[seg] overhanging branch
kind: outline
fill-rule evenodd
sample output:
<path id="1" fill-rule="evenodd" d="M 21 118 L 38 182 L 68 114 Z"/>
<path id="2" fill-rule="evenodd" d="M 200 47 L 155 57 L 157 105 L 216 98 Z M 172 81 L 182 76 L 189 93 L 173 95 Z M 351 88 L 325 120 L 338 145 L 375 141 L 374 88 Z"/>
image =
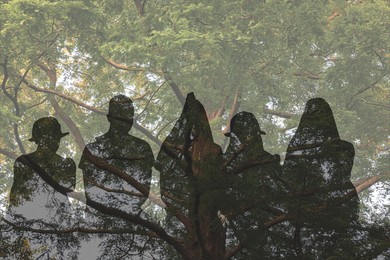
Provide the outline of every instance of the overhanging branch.
<path id="1" fill-rule="evenodd" d="M 24 83 L 29 87 L 37 92 L 52 94 L 69 101 L 79 106 L 96 113 L 101 115 L 105 115 L 107 113 L 102 110 L 96 107 L 88 105 L 68 95 L 55 91 L 56 90 L 46 89 L 40 88 L 32 84 L 25 79 L 23 79 L 23 83 Z M 161 141 L 150 133 L 147 129 L 140 125 L 136 122 L 135 121 L 133 126 L 147 137 L 154 142 L 159 145 L 161 145 Z"/>
<path id="2" fill-rule="evenodd" d="M 296 114 L 289 112 L 285 112 L 272 110 L 268 109 L 264 109 L 263 112 L 266 114 L 273 115 L 284 118 L 289 119 L 297 116 Z"/>

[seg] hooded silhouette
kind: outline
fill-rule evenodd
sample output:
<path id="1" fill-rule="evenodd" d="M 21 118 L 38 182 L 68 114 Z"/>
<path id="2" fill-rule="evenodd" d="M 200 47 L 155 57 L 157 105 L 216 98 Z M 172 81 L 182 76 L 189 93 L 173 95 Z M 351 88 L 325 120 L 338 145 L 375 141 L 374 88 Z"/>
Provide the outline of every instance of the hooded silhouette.
<path id="1" fill-rule="evenodd" d="M 200 172 L 202 167 L 206 167 L 205 165 L 211 169 L 210 165 L 205 162 L 209 162 L 210 164 L 221 163 L 221 158 L 218 158 L 222 153 L 221 149 L 218 145 L 214 144 L 210 127 L 208 123 L 206 112 L 200 102 L 196 100 L 194 94 L 189 93 L 181 115 L 172 129 L 170 133 L 163 143 L 160 151 L 157 157 L 155 165 L 156 169 L 160 171 L 161 175 L 161 189 L 165 191 L 176 195 L 181 198 L 186 198 L 180 203 L 172 201 L 173 203 L 187 207 L 193 181 L 193 176 Z M 195 145 L 198 143 L 204 143 L 209 146 Z M 210 154 L 216 154 L 217 158 L 209 157 Z M 172 199 L 163 195 L 168 200 Z"/>
<path id="2" fill-rule="evenodd" d="M 336 249 L 332 248 L 338 240 L 334 234 L 345 234 L 348 229 L 355 225 L 358 218 L 359 202 L 355 189 L 350 179 L 354 156 L 354 149 L 352 144 L 340 139 L 332 111 L 328 103 L 323 98 L 316 98 L 308 101 L 295 134 L 289 144 L 283 168 L 284 168 L 283 178 L 289 186 L 291 195 L 286 204 L 289 214 L 295 217 L 291 221 L 294 230 L 293 245 L 295 252 L 298 256 L 307 255 L 313 252 L 306 251 L 306 247 L 310 240 L 304 237 L 310 237 L 314 231 L 315 236 L 322 236 L 317 242 L 322 239 L 323 243 L 317 243 L 326 257 L 330 257 Z"/>
<path id="3" fill-rule="evenodd" d="M 221 147 L 214 143 L 206 112 L 202 104 L 195 97 L 191 92 L 187 97 L 182 113 L 168 136 L 164 141 L 156 160 L 155 167 L 161 174 L 161 187 L 162 199 L 185 214 L 178 216 L 177 212 L 167 211 L 166 226 L 170 232 L 178 235 L 183 242 L 193 246 L 194 251 L 188 252 L 188 259 L 222 259 L 225 240 L 225 232 L 217 214 L 220 200 L 223 196 L 222 188 L 224 181 L 221 170 L 222 162 L 222 152 Z M 201 238 L 210 242 L 206 246 Z"/>

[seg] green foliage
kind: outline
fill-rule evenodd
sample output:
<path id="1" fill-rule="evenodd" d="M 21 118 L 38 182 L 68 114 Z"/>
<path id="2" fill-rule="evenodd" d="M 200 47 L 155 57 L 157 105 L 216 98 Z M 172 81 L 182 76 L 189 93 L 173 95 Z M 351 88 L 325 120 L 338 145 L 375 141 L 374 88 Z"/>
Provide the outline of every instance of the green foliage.
<path id="1" fill-rule="evenodd" d="M 175 84 L 184 96 L 193 91 L 207 110 L 215 140 L 219 145 L 227 144 L 220 130 L 228 124 L 230 109 L 235 105 L 234 98 L 236 93 L 240 93 L 238 111 L 248 111 L 254 113 L 261 127 L 268 134 L 263 137 L 266 151 L 283 154 L 302 113 L 305 102 L 311 97 L 322 97 L 331 104 L 341 138 L 354 143 L 356 155 L 352 175 L 352 180 L 362 180 L 372 176 L 389 174 L 389 70 L 390 46 L 389 27 L 390 5 L 386 0 L 366 1 L 257 1 L 251 0 L 213 1 L 153 0 L 148 1 L 112 0 L 86 0 L 70 1 L 48 0 L 14 0 L 0 2 L 0 79 L 4 84 L 0 94 L 0 173 L 0 191 L 5 194 L 9 191 L 13 159 L 9 153 L 18 155 L 22 153 L 21 143 L 28 152 L 35 148 L 29 141 L 32 123 L 42 116 L 53 115 L 59 117 L 64 131 L 71 131 L 73 137 L 67 137 L 61 144 L 61 153 L 71 155 L 76 161 L 81 157 L 82 145 L 76 141 L 75 134 L 50 101 L 53 95 L 42 91 L 52 91 L 62 111 L 71 118 L 87 144 L 107 130 L 108 123 L 104 115 L 110 98 L 122 92 L 133 98 L 139 123 L 147 131 L 162 141 L 168 134 L 181 111 L 182 103 L 174 91 Z M 149 141 L 156 155 L 160 147 L 141 131 L 133 128 L 131 133 Z M 370 207 L 370 192 L 360 194 L 364 209 Z M 143 14 L 136 8 L 136 2 L 145 2 Z M 371 212 L 380 223 L 386 220 L 381 214 Z M 51 81 L 46 69 L 56 73 L 55 82 Z M 19 131 L 19 144 L 14 129 L 16 124 Z M 26 82 L 43 90 L 37 91 L 29 87 Z M 13 102 L 4 92 L 15 95 Z M 381 197 L 389 192 L 387 183 Z M 362 220 L 375 217 L 362 214 Z M 286 117 L 279 112 L 295 114 Z M 93 107 L 92 111 L 79 103 Z M 221 108 L 222 113 L 212 118 Z M 6 73 L 9 77 L 5 83 Z"/>

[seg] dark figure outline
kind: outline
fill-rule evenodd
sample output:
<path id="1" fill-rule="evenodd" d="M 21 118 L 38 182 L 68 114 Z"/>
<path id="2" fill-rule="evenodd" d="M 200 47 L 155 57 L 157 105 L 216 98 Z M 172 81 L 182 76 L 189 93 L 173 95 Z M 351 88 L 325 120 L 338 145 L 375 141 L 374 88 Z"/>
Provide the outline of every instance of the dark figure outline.
<path id="1" fill-rule="evenodd" d="M 263 224 L 269 219 L 274 217 L 273 207 L 276 207 L 280 200 L 281 185 L 278 179 L 279 172 L 281 171 L 280 158 L 278 154 L 273 155 L 265 150 L 263 144 L 262 135 L 267 135 L 261 128 L 256 118 L 252 113 L 245 111 L 241 111 L 232 117 L 230 124 L 230 131 L 224 135 L 230 137 L 229 144 L 224 154 L 224 164 L 229 177 L 231 181 L 227 193 L 229 197 L 227 208 L 225 209 L 228 213 L 233 215 L 230 222 L 230 227 L 234 229 L 235 236 L 246 245 L 245 250 L 245 257 L 248 259 L 256 259 L 260 256 L 263 249 L 260 245 L 264 245 L 269 234 Z"/>
<path id="2" fill-rule="evenodd" d="M 286 157 L 283 167 L 283 178 L 289 185 L 291 195 L 285 203 L 289 214 L 295 218 L 290 222 L 293 228 L 292 249 L 298 257 L 312 253 L 309 248 L 305 248 L 302 238 L 306 236 L 311 232 L 317 236 L 317 245 L 322 247 L 324 258 L 343 253 L 339 250 L 345 250 L 350 256 L 354 258 L 354 244 L 349 244 L 350 248 L 341 248 L 336 245 L 351 240 L 353 229 L 358 226 L 359 200 L 355 188 L 350 180 L 355 152 L 352 144 L 340 138 L 331 107 L 323 98 L 314 98 L 307 101 L 307 102 L 298 127 L 288 146 Z M 318 243 L 322 238 L 322 244 Z M 334 242 L 329 243 L 333 238 Z"/>
<path id="3" fill-rule="evenodd" d="M 6 219 L 13 224 L 25 229 L 34 228 L 60 228 L 72 226 L 74 222 L 72 218 L 73 210 L 69 200 L 66 194 L 74 189 L 76 173 L 76 165 L 73 159 L 62 157 L 56 153 L 59 148 L 61 139 L 70 133 L 61 131 L 61 126 L 55 117 L 43 117 L 34 122 L 32 130 L 32 137 L 28 140 L 37 144 L 37 148 L 34 152 L 24 155 L 19 156 L 15 161 L 14 166 L 14 179 L 10 194 L 10 203 L 7 214 Z M 39 241 L 52 241 L 53 237 L 51 238 L 41 235 L 37 242 L 36 236 L 28 232 L 23 235 L 31 244 L 37 246 L 41 245 L 58 246 L 61 242 L 63 245 L 72 234 L 61 238 L 55 235 L 51 235 L 57 239 L 55 245 L 45 242 Z M 61 249 L 57 249 L 57 254 L 61 254 L 67 253 Z M 72 243 L 77 247 L 77 239 L 72 239 Z"/>
<path id="4" fill-rule="evenodd" d="M 107 119 L 110 124 L 108 131 L 104 134 L 95 138 L 95 141 L 86 145 L 79 163 L 79 167 L 83 172 L 85 192 L 87 200 L 91 200 L 113 208 L 121 210 L 128 213 L 138 215 L 142 213 L 141 205 L 148 197 L 141 193 L 124 179 L 107 170 L 99 168 L 92 159 L 100 160 L 124 172 L 134 179 L 145 188 L 149 189 L 152 175 L 152 169 L 154 161 L 154 156 L 150 145 L 145 141 L 129 134 L 133 126 L 134 108 L 132 100 L 128 97 L 124 95 L 117 95 L 110 99 Z M 88 226 L 119 227 L 117 228 L 129 227 L 135 230 L 140 227 L 130 225 L 125 221 L 116 219 L 87 207 L 85 224 Z M 142 244 L 146 241 L 139 242 L 140 237 L 135 234 L 118 234 L 117 237 L 122 237 L 121 240 L 129 246 L 137 243 Z"/>
<path id="5" fill-rule="evenodd" d="M 214 142 L 206 111 L 201 102 L 196 99 L 195 95 L 191 92 L 187 96 L 182 112 L 169 134 L 165 139 L 157 156 L 155 167 L 161 174 L 161 188 L 162 198 L 174 207 L 179 209 L 185 214 L 177 214 L 173 211 L 167 211 L 166 225 L 169 231 L 180 237 L 186 245 L 193 245 L 193 250 L 187 253 L 186 259 L 222 259 L 223 250 L 226 237 L 225 230 L 218 216 L 219 204 L 223 190 L 224 177 L 222 173 L 222 148 Z M 206 246 L 204 239 L 213 242 Z"/>

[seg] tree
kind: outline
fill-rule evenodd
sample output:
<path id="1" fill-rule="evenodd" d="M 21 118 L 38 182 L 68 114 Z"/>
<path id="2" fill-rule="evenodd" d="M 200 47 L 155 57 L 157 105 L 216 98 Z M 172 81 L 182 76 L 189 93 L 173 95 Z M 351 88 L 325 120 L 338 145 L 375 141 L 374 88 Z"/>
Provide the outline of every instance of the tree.
<path id="1" fill-rule="evenodd" d="M 267 133 L 263 138 L 265 150 L 284 158 L 284 153 L 298 123 L 306 101 L 314 97 L 322 97 L 331 105 L 341 138 L 354 144 L 356 154 L 352 174 L 352 180 L 359 194 L 361 205 L 361 222 L 370 224 L 380 241 L 386 234 L 375 231 L 388 226 L 388 216 L 378 208 L 387 201 L 389 185 L 388 159 L 389 71 L 388 65 L 389 49 L 388 19 L 390 8 L 386 1 L 265 1 L 261 3 L 249 0 L 225 1 L 156 1 L 136 0 L 132 1 L 86 0 L 73 1 L 15 0 L 0 2 L 0 26 L 1 100 L 0 119 L 3 126 L 0 130 L 1 189 L 5 206 L 12 183 L 12 164 L 17 157 L 34 149 L 28 140 L 33 122 L 42 116 L 55 115 L 72 136 L 61 143 L 60 154 L 79 162 L 84 146 L 107 129 L 104 117 L 108 102 L 115 94 L 126 94 L 134 100 L 136 112 L 135 134 L 150 143 L 156 158 L 163 141 L 179 118 L 188 93 L 193 92 L 204 107 L 213 133 L 213 142 L 220 145 L 223 152 L 228 142 L 220 130 L 227 128 L 231 118 L 240 111 L 248 111 L 255 115 L 263 131 Z M 127 216 L 125 220 L 146 227 L 149 231 L 145 235 L 169 245 L 155 254 L 182 254 L 186 249 L 167 227 L 161 226 L 151 221 Z M 245 249 L 228 230 L 225 257 L 238 257 Z M 120 255 L 124 248 L 119 235 L 107 244 L 107 248 L 117 245 L 110 253 Z M 116 230 L 76 230 L 84 234 L 106 234 Z M 283 235 L 283 222 L 276 221 L 272 229 Z M 362 255 L 384 253 L 364 248 Z M 78 171 L 78 190 L 82 190 L 82 173 Z M 148 187 L 138 188 L 139 193 L 147 197 Z M 167 213 L 177 208 L 167 203 Z M 183 213 L 178 207 L 177 214 Z"/>

